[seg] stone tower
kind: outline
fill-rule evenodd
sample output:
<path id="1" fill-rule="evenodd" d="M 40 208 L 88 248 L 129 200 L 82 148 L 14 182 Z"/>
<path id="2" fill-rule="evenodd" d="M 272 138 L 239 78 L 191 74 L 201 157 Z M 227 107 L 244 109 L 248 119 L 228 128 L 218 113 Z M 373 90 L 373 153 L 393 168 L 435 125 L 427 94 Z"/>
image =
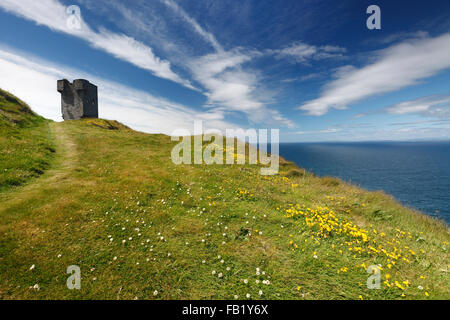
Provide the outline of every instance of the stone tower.
<path id="1" fill-rule="evenodd" d="M 72 84 L 68 80 L 65 79 L 57 81 L 57 90 L 61 93 L 62 99 L 62 115 L 64 120 L 78 120 L 82 118 L 98 118 L 98 96 L 97 87 L 86 80 L 82 79 L 74 80 Z"/>

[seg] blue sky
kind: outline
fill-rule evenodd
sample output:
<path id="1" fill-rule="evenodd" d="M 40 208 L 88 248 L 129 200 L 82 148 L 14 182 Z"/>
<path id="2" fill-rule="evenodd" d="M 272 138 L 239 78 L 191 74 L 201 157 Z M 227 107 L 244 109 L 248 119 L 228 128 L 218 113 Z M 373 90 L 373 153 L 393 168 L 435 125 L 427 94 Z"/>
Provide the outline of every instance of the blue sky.
<path id="1" fill-rule="evenodd" d="M 450 2 L 445 0 L 411 1 L 365 1 L 361 0 L 331 1 L 299 1 L 172 0 L 132 1 L 100 0 L 0 0 L 0 87 L 14 93 L 29 103 L 34 110 L 51 119 L 60 121 L 60 97 L 56 90 L 56 80 L 60 78 L 85 78 L 99 86 L 100 117 L 117 120 L 145 132 L 170 134 L 177 129 L 193 127 L 194 120 L 203 120 L 205 128 L 280 128 L 281 142 L 316 141 L 418 140 L 450 139 Z M 373 3 L 381 7 L 381 30 L 369 30 L 366 26 L 366 8 Z M 79 5 L 82 18 L 79 29 L 68 28 L 66 8 L 70 5 Z"/>

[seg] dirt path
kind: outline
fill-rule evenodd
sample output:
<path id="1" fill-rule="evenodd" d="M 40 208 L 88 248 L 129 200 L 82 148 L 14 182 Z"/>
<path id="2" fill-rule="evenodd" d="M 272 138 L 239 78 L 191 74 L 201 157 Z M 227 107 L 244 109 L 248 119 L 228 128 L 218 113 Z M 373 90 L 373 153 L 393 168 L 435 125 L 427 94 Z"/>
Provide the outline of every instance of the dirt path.
<path id="1" fill-rule="evenodd" d="M 50 128 L 56 144 L 57 150 L 60 154 L 62 158 L 59 164 L 59 171 L 68 172 L 75 167 L 77 159 L 77 154 L 76 145 L 69 135 L 65 131 L 62 123 L 51 123 Z"/>
<path id="2" fill-rule="evenodd" d="M 76 166 L 77 160 L 77 154 L 76 145 L 74 142 L 64 129 L 63 123 L 53 123 L 49 125 L 52 137 L 54 138 L 56 151 L 55 158 L 52 163 L 52 167 L 38 178 L 32 180 L 25 185 L 5 194 L 0 197 L 2 201 L 2 208 L 0 208 L 0 212 L 12 206 L 18 205 L 21 202 L 30 199 L 47 187 L 51 185 L 57 185 L 63 183 L 69 177 Z"/>

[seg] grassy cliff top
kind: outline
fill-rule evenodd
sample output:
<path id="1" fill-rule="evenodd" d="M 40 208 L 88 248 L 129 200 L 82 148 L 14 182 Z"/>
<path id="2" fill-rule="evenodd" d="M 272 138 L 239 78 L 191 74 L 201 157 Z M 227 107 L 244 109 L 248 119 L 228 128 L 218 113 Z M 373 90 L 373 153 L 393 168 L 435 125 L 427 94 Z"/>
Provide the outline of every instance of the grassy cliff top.
<path id="1" fill-rule="evenodd" d="M 18 98 L 7 92 L 0 89 L 0 146 L 2 151 L 0 154 L 0 192 L 8 189 L 12 187 L 22 185 L 30 179 L 41 175 L 44 171 L 50 167 L 50 162 L 55 151 L 53 147 L 53 142 L 51 139 L 47 120 L 39 116 L 32 111 L 29 106 Z"/>
<path id="2" fill-rule="evenodd" d="M 48 164 L 39 178 L 25 176 L 20 186 L 6 185 L 0 195 L 0 299 L 235 299 L 248 299 L 293 299 L 449 299 L 448 278 L 448 243 L 450 239 L 447 225 L 404 207 L 382 192 L 368 192 L 333 178 L 319 178 L 282 159 L 280 175 L 260 176 L 258 166 L 174 165 L 169 157 L 174 144 L 168 136 L 143 134 L 109 121 L 87 119 L 61 123 L 44 122 L 31 128 L 20 129 L 23 135 L 12 142 L 1 136 L 0 145 L 8 150 L 0 162 L 0 174 L 2 178 L 6 169 L 15 173 L 23 169 L 21 163 L 36 162 L 34 153 L 18 151 L 25 145 L 42 151 L 49 146 L 54 150 L 47 159 Z M 81 290 L 67 290 L 67 266 L 76 265 L 81 268 Z M 369 276 L 366 270 L 370 265 L 379 265 L 381 270 L 381 289 L 369 290 L 365 284 Z M 35 143 L 36 136 L 41 137 L 41 142 Z"/>
<path id="3" fill-rule="evenodd" d="M 0 89 L 0 129 L 2 129 L 2 135 L 5 127 L 11 127 L 15 126 L 20 127 L 24 127 L 31 126 L 39 122 L 44 121 L 44 119 L 33 112 L 29 106 L 24 102 L 10 93 Z"/>

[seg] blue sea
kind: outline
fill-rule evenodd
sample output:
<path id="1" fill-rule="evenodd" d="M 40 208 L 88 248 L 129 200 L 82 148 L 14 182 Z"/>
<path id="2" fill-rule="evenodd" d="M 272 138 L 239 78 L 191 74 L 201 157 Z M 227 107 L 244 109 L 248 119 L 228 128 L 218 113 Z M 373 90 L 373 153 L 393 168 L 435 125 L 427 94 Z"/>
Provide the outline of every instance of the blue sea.
<path id="1" fill-rule="evenodd" d="M 450 142 L 360 142 L 356 143 L 280 143 L 280 155 L 319 176 L 332 176 L 337 177 L 368 190 L 382 190 L 392 195 L 404 205 L 415 208 L 431 216 L 440 218 L 450 224 Z"/>

